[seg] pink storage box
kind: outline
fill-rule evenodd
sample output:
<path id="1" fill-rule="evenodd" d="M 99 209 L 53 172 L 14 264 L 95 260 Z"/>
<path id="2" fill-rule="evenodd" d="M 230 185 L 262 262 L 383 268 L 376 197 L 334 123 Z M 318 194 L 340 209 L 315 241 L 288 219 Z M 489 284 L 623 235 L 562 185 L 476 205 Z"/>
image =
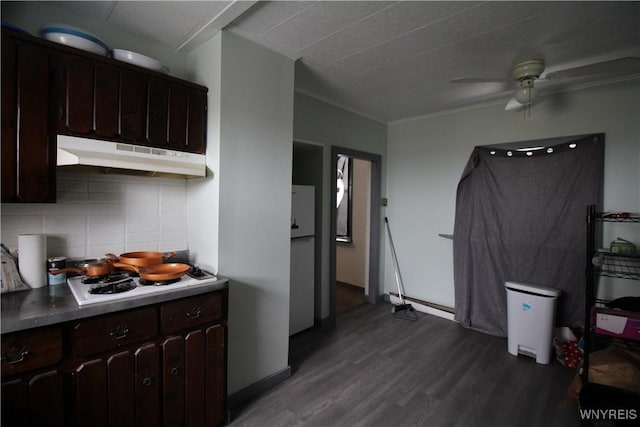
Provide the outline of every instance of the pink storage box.
<path id="1" fill-rule="evenodd" d="M 622 338 L 640 340 L 640 312 L 634 312 L 596 307 L 592 307 L 592 325 L 597 333 Z"/>

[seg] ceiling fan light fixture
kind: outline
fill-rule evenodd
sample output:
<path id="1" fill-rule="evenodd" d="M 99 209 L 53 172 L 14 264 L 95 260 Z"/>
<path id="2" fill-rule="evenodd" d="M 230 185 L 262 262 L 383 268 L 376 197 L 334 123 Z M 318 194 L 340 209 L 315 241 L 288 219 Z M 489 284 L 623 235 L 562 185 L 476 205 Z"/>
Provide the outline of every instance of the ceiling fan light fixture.
<path id="1" fill-rule="evenodd" d="M 530 104 L 536 98 L 537 94 L 537 90 L 534 88 L 525 88 L 523 89 L 517 89 L 514 93 L 514 97 L 520 104 L 526 105 Z"/>
<path id="2" fill-rule="evenodd" d="M 527 105 L 531 103 L 536 98 L 538 93 L 537 89 L 533 87 L 533 79 L 525 79 L 520 82 L 520 87 L 514 91 L 514 97 L 520 104 Z"/>

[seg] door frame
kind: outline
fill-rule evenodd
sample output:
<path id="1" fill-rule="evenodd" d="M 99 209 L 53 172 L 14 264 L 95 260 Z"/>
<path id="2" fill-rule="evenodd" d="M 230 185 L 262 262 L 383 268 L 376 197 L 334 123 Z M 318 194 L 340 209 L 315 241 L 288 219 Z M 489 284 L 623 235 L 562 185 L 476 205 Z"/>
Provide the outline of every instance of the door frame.
<path id="1" fill-rule="evenodd" d="M 331 174 L 329 186 L 331 190 L 330 240 L 330 278 L 329 293 L 330 309 L 329 319 L 331 323 L 335 323 L 336 315 L 336 306 L 335 302 L 336 292 L 336 267 L 337 263 L 336 256 L 336 233 L 337 213 L 335 208 L 337 201 L 337 165 L 338 155 L 343 155 L 371 162 L 370 215 L 369 238 L 369 278 L 367 303 L 376 304 L 379 300 L 380 284 L 380 234 L 381 214 L 380 210 L 381 204 L 381 165 L 382 159 L 381 155 L 360 151 L 338 146 L 331 146 Z"/>

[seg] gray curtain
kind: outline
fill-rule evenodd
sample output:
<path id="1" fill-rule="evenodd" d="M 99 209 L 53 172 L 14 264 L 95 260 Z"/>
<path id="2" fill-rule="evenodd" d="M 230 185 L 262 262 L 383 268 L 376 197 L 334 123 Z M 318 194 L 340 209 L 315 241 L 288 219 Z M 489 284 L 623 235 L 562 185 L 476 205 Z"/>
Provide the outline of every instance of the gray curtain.
<path id="1" fill-rule="evenodd" d="M 516 281 L 552 287 L 563 291 L 558 302 L 557 324 L 577 325 L 583 323 L 586 255 L 586 213 L 589 203 L 601 207 L 603 179 L 604 133 L 477 147 L 472 153 L 458 185 L 454 231 L 454 259 L 455 319 L 464 326 L 497 336 L 507 336 L 507 319 L 505 281 Z"/>

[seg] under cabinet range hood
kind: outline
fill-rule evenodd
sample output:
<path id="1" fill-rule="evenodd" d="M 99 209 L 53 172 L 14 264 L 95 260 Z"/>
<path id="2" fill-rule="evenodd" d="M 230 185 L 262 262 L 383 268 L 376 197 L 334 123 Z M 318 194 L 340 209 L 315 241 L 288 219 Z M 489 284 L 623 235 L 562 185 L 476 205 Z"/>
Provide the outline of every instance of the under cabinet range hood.
<path id="1" fill-rule="evenodd" d="M 57 135 L 57 166 L 66 166 L 74 165 L 91 166 L 108 169 L 114 169 L 181 176 L 186 177 L 206 177 L 206 170 L 205 155 L 143 146 L 62 135 Z"/>

